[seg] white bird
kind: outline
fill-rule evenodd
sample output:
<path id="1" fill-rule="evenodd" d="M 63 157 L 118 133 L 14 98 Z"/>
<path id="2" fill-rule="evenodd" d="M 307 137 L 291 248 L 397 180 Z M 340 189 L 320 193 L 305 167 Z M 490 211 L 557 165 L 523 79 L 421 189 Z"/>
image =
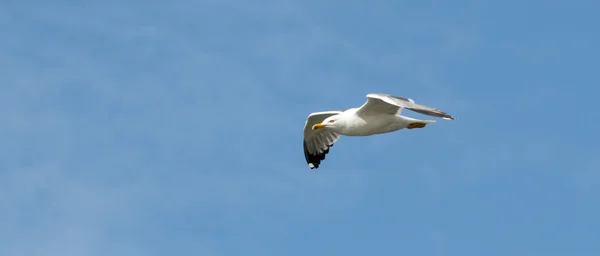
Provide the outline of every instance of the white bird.
<path id="1" fill-rule="evenodd" d="M 329 152 L 334 143 L 339 139 L 340 135 L 353 136 L 368 136 L 378 134 L 387 133 L 407 128 L 407 129 L 422 128 L 429 124 L 437 122 L 433 120 L 421 120 L 400 115 L 403 108 L 427 115 L 437 117 L 448 120 L 454 120 L 453 117 L 441 110 L 418 104 L 411 99 L 388 94 L 374 93 L 366 95 L 367 100 L 360 108 L 351 108 L 344 111 L 337 110 L 312 113 L 307 117 L 303 132 L 303 143 L 305 158 L 308 165 L 311 169 L 318 168 L 321 162 Z"/>

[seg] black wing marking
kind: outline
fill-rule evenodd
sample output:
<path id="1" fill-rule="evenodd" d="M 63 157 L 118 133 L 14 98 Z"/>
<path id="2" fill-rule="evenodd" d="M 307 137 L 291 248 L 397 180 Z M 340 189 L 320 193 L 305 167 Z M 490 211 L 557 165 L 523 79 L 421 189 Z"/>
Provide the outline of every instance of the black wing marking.
<path id="1" fill-rule="evenodd" d="M 310 153 L 308 149 L 307 142 L 305 141 L 304 140 L 303 145 L 305 158 L 307 163 L 311 169 L 318 169 L 319 166 L 322 160 L 324 160 L 326 156 L 329 152 L 329 150 L 333 145 L 333 143 L 321 152 L 316 152 L 313 154 Z"/>

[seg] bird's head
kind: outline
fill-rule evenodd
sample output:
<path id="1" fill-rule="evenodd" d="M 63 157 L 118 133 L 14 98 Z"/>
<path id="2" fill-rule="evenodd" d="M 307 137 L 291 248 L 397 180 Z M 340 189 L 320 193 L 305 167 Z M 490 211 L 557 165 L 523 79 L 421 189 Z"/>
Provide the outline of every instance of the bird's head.
<path id="1" fill-rule="evenodd" d="M 324 128 L 334 128 L 334 129 L 338 127 L 340 122 L 340 117 L 342 117 L 338 114 L 339 115 L 334 115 L 327 118 L 322 122 L 314 125 L 312 127 L 313 130 Z"/>

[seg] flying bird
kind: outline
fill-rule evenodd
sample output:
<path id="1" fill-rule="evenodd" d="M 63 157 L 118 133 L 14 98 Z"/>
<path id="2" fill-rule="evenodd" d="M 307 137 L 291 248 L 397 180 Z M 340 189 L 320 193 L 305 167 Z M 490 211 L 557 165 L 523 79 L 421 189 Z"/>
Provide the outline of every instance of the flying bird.
<path id="1" fill-rule="evenodd" d="M 441 110 L 415 103 L 413 99 L 378 93 L 366 94 L 367 100 L 360 108 L 351 108 L 344 111 L 336 110 L 311 113 L 306 120 L 303 132 L 303 144 L 305 159 L 311 169 L 318 168 L 321 162 L 329 152 L 334 143 L 339 139 L 341 135 L 350 136 L 367 136 L 392 132 L 403 129 L 408 129 L 423 128 L 428 124 L 435 123 L 435 120 L 421 120 L 400 115 L 401 110 L 406 109 L 427 115 L 441 118 L 447 120 L 455 120 L 455 118 Z"/>

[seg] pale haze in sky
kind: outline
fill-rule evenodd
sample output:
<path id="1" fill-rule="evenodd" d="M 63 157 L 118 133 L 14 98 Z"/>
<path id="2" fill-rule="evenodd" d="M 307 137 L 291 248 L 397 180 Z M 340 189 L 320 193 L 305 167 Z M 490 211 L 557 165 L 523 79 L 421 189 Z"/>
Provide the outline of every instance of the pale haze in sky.
<path id="1" fill-rule="evenodd" d="M 595 109 L 600 92 L 598 67 L 600 35 L 599 1 L 318 1 L 314 0 L 198 1 L 13 1 L 0 2 L 0 256 L 192 255 L 213 256 L 256 255 L 417 255 L 504 256 L 508 255 L 581 256 L 600 255 L 600 138 L 600 117 Z M 458 120 L 441 120 L 424 128 L 367 137 L 341 137 L 317 170 L 309 170 L 303 155 L 302 128 L 310 112 L 343 109 L 362 106 L 368 93 L 389 93 L 444 110 Z M 405 111 L 404 115 L 426 119 L 422 114 Z"/>

